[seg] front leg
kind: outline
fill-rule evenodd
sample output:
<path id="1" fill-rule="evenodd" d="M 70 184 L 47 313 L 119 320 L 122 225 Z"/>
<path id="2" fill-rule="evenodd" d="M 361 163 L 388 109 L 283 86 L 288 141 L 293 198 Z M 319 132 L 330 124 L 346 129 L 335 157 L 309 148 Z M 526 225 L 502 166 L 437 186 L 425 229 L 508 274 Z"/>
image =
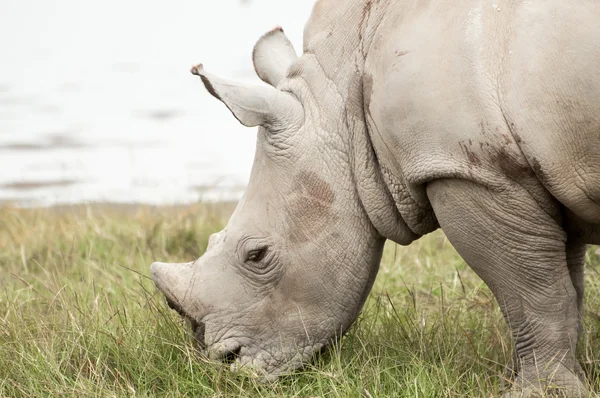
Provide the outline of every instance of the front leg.
<path id="1" fill-rule="evenodd" d="M 584 261 L 587 245 L 569 236 L 566 246 L 566 257 L 570 275 L 573 285 L 577 294 L 578 324 L 578 341 L 582 337 L 583 329 L 583 318 L 584 310 L 583 306 L 584 292 Z"/>
<path id="2" fill-rule="evenodd" d="M 447 237 L 465 260 L 486 283 L 494 294 L 510 327 L 514 340 L 520 368 L 515 384 L 515 390 L 507 396 L 533 396 L 540 392 L 560 390 L 561 394 L 572 397 L 587 397 L 586 389 L 578 376 L 581 369 L 575 358 L 575 351 L 578 335 L 578 298 L 569 273 L 566 250 L 566 235 L 558 220 L 551 216 L 547 208 L 543 208 L 520 186 L 507 182 L 502 189 L 495 190 L 464 180 L 437 180 L 428 185 L 427 192 L 438 220 Z"/>

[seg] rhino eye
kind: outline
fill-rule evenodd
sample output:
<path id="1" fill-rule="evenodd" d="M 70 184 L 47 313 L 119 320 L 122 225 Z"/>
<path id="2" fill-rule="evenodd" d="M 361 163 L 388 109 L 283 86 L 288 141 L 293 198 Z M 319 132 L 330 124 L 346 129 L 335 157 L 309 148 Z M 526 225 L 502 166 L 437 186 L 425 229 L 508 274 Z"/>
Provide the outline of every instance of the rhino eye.
<path id="1" fill-rule="evenodd" d="M 246 261 L 254 262 L 258 262 L 262 260 L 265 256 L 267 252 L 267 248 L 265 247 L 263 248 L 262 248 L 250 251 L 247 255 Z"/>

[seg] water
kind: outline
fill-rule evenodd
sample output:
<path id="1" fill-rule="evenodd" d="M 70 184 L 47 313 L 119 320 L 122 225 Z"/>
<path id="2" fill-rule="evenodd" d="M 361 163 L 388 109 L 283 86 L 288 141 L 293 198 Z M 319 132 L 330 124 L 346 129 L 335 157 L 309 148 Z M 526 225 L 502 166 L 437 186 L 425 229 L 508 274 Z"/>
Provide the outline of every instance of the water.
<path id="1" fill-rule="evenodd" d="M 253 72 L 251 53 L 256 40 L 265 32 L 278 25 L 282 26 L 300 53 L 303 27 L 309 16 L 313 1 L 252 0 L 178 0 L 170 2 L 154 0 L 107 0 L 100 2 L 73 0 L 1 0 L 0 10 L 0 201 L 29 206 L 98 201 L 167 204 L 238 198 L 247 182 L 254 154 L 256 130 L 241 127 L 223 105 L 206 93 L 198 78 L 188 73 L 191 65 L 202 62 L 208 71 L 243 82 L 261 84 Z"/>

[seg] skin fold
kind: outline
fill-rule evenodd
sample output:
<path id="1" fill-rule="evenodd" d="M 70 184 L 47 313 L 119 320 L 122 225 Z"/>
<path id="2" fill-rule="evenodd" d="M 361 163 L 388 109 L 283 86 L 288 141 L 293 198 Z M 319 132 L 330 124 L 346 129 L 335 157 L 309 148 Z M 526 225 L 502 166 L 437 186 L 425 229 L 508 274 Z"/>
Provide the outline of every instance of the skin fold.
<path id="1" fill-rule="evenodd" d="M 528 396 L 546 390 L 576 397 L 588 396 L 575 355 L 583 300 L 583 256 L 587 244 L 600 244 L 600 22 L 600 5 L 590 0 L 558 1 L 469 1 L 319 0 L 305 28 L 303 53 L 299 58 L 280 27 L 260 38 L 252 56 L 257 74 L 267 85 L 252 87 L 230 82 L 208 73 L 201 64 L 193 68 L 210 94 L 224 103 L 242 124 L 258 128 L 256 152 L 248 188 L 225 229 L 211 238 L 207 252 L 192 264 L 152 264 L 153 280 L 172 306 L 190 321 L 201 348 L 213 359 L 235 358 L 232 368 L 247 367 L 271 379 L 297 368 L 346 331 L 358 315 L 375 278 L 386 238 L 405 246 L 440 226 L 461 255 L 493 291 L 513 334 L 517 367 L 513 387 L 505 396 Z"/>

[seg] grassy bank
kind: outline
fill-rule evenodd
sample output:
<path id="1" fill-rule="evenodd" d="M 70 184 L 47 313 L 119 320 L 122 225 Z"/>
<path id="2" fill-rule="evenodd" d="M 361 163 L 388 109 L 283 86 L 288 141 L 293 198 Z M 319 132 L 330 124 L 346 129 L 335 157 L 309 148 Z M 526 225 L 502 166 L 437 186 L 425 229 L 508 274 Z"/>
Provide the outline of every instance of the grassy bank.
<path id="1" fill-rule="evenodd" d="M 19 397 L 153 396 L 380 397 L 495 397 L 500 390 L 503 365 L 510 359 L 511 347 L 506 326 L 488 289 L 463 262 L 441 233 L 432 234 L 406 248 L 387 244 L 379 277 L 361 318 L 337 348 L 331 350 L 298 375 L 265 386 L 248 377 L 233 374 L 198 357 L 180 317 L 168 309 L 148 277 L 150 264 L 155 260 L 180 262 L 195 259 L 205 250 L 209 234 L 222 228 L 232 205 L 199 205 L 190 207 L 158 209 L 102 206 L 43 210 L 0 209 L 0 396 Z M 600 256 L 591 248 L 586 259 L 586 334 L 579 351 L 580 359 L 595 389 L 600 391 Z"/>

